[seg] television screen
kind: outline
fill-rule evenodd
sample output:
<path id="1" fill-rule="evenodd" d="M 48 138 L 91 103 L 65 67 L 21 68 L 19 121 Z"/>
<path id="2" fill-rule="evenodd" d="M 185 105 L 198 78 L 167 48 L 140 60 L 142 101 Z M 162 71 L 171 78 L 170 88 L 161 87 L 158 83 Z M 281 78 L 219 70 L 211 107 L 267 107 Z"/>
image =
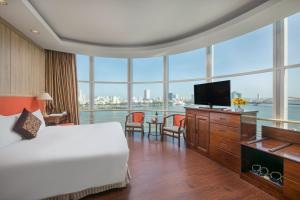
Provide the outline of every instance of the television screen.
<path id="1" fill-rule="evenodd" d="M 231 106 L 231 96 L 230 98 L 231 92 L 230 86 L 230 82 L 229 80 L 227 81 L 223 81 L 210 83 L 194 85 L 194 100 L 195 104 L 203 105 L 207 105 L 211 106 L 215 105 L 220 106 Z"/>

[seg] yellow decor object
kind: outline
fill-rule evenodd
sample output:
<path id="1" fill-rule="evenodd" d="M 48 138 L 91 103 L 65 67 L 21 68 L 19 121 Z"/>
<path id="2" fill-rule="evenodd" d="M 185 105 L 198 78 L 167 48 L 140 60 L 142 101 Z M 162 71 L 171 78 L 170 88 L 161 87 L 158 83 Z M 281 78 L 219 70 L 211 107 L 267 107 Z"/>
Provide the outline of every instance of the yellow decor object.
<path id="1" fill-rule="evenodd" d="M 242 98 L 233 98 L 232 101 L 233 105 L 238 106 L 242 106 L 247 104 L 247 103 L 246 99 Z"/>

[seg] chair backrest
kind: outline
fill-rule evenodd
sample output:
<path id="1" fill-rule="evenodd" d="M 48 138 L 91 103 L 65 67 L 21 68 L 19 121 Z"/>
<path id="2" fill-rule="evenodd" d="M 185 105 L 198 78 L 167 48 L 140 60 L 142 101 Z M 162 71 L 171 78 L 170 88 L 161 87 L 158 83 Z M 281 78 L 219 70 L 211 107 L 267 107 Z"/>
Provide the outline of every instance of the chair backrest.
<path id="1" fill-rule="evenodd" d="M 137 123 L 143 123 L 144 121 L 144 112 L 133 112 L 132 115 L 132 122 Z"/>
<path id="2" fill-rule="evenodd" d="M 180 126 L 180 121 L 185 118 L 185 115 L 180 114 L 177 114 L 173 115 L 173 126 Z M 185 120 L 183 120 L 182 125 L 184 127 Z"/>

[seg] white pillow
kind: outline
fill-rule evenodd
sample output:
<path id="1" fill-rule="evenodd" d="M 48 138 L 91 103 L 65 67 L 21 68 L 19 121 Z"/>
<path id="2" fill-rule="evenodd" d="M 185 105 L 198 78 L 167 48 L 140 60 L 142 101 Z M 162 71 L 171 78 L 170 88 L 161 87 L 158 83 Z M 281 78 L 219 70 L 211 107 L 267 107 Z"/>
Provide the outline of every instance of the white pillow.
<path id="1" fill-rule="evenodd" d="M 17 115 L 13 115 L 11 116 L 0 116 L 0 148 L 14 143 L 18 142 L 22 140 L 22 138 L 19 134 L 15 133 L 12 129 L 14 125 L 17 120 Z"/>
<path id="2" fill-rule="evenodd" d="M 34 112 L 31 113 L 35 116 L 42 122 L 40 127 L 39 131 L 44 128 L 46 127 L 46 126 L 43 115 L 42 114 L 40 110 L 38 110 Z"/>

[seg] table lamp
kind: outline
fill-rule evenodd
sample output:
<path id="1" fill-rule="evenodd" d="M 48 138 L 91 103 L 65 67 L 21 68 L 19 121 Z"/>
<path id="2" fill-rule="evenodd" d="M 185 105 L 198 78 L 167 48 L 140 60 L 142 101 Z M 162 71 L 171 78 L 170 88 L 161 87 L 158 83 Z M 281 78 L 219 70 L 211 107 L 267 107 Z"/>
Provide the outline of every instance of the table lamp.
<path id="1" fill-rule="evenodd" d="M 44 116 L 47 116 L 46 107 L 46 101 L 52 101 L 53 100 L 51 96 L 50 97 L 49 93 L 41 93 L 38 97 L 38 99 L 44 101 L 44 109 L 42 113 Z"/>

